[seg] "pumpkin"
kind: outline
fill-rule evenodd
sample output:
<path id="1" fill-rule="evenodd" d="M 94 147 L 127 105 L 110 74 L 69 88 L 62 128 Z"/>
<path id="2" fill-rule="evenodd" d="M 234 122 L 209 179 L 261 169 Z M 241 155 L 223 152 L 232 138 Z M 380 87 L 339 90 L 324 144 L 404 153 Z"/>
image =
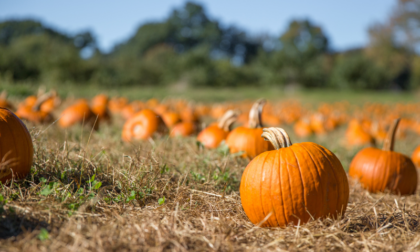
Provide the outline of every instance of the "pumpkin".
<path id="1" fill-rule="evenodd" d="M 261 226 L 266 227 L 284 227 L 292 223 L 296 225 L 306 223 L 312 218 L 316 219 L 329 217 L 336 218 L 344 215 L 349 200 L 349 187 L 346 174 L 338 158 L 330 151 L 324 147 L 311 142 L 292 144 L 286 132 L 280 128 L 264 128 L 262 137 L 274 145 L 275 150 L 262 153 L 253 159 L 247 166 L 242 175 L 240 186 L 241 203 L 246 214 L 252 223 L 257 224 L 265 220 Z"/>
<path id="2" fill-rule="evenodd" d="M 58 121 L 59 126 L 63 128 L 67 128 L 79 123 L 92 127 L 96 130 L 98 129 L 98 125 L 96 115 L 92 111 L 89 106 L 88 102 L 84 99 L 80 99 L 72 105 L 68 107 L 62 112 Z"/>
<path id="3" fill-rule="evenodd" d="M 358 179 L 361 184 L 369 191 L 374 193 L 389 190 L 393 193 L 402 195 L 407 194 L 413 194 L 417 187 L 417 172 L 415 167 L 410 158 L 393 150 L 394 146 L 395 134 L 400 120 L 396 119 L 389 130 L 382 149 L 370 147 L 364 149 L 357 153 L 350 164 L 349 175 L 354 178 Z"/>
<path id="4" fill-rule="evenodd" d="M 122 135 L 122 139 L 127 142 L 134 140 L 146 140 L 152 137 L 156 133 L 162 133 L 165 131 L 166 127 L 163 121 L 160 116 L 153 111 L 149 109 L 144 109 L 134 115 L 129 119 L 126 122 L 123 127 Z"/>
<path id="5" fill-rule="evenodd" d="M 171 137 L 182 136 L 184 137 L 192 135 L 195 133 L 196 129 L 195 123 L 190 121 L 184 121 L 186 122 L 181 122 L 174 125 L 170 132 L 170 135 Z"/>
<path id="6" fill-rule="evenodd" d="M 31 97 L 30 99 L 27 98 L 23 104 L 21 104 L 16 112 L 16 116 L 17 116 L 21 119 L 22 119 L 35 123 L 51 123 L 54 119 L 50 112 L 42 111 L 40 108 L 43 103 L 52 97 L 52 93 L 47 93 L 42 95 L 34 101 Z"/>
<path id="7" fill-rule="evenodd" d="M 416 167 L 420 168 L 420 144 L 413 152 L 411 158 Z"/>
<path id="8" fill-rule="evenodd" d="M 169 112 L 169 111 L 167 112 L 163 112 L 165 113 L 161 114 L 163 120 L 168 128 L 172 128 L 175 125 L 181 121 L 180 115 L 178 113 L 174 112 Z"/>
<path id="9" fill-rule="evenodd" d="M 91 104 L 91 109 L 94 114 L 98 117 L 98 122 L 103 121 L 107 121 L 109 124 L 111 120 L 110 114 L 108 110 L 108 106 L 109 100 L 108 96 L 107 96 L 103 94 L 99 94 L 92 99 Z"/>
<path id="10" fill-rule="evenodd" d="M 113 98 L 109 101 L 108 105 L 108 109 L 112 112 L 110 113 L 120 113 L 123 108 L 128 104 L 128 100 L 126 98 L 122 97 L 118 98 Z"/>
<path id="11" fill-rule="evenodd" d="M 367 132 L 359 121 L 354 119 L 354 120 L 350 121 L 349 125 L 346 132 L 346 139 L 345 144 L 348 145 L 353 146 L 374 145 L 375 143 L 375 139 Z"/>
<path id="12" fill-rule="evenodd" d="M 262 126 L 261 117 L 262 110 L 266 102 L 266 99 L 261 99 L 255 103 L 251 109 L 249 115 L 249 123 L 248 127 L 241 126 L 237 128 L 230 132 L 226 139 L 226 143 L 231 153 L 243 152 L 242 157 L 253 158 L 263 152 L 274 149 L 271 143 L 265 141 L 260 137 L 263 132 Z"/>
<path id="13" fill-rule="evenodd" d="M 5 183 L 13 178 L 16 179 L 21 179 L 27 176 L 30 172 L 33 160 L 33 147 L 31 137 L 26 127 L 18 117 L 6 108 L 0 108 L 0 182 Z"/>
<path id="14" fill-rule="evenodd" d="M 56 92 L 56 91 L 52 90 L 49 94 L 45 95 L 49 98 L 46 98 L 43 102 L 42 99 L 40 98 L 38 98 L 37 103 L 39 103 L 39 110 L 44 112 L 46 113 L 50 113 L 56 108 L 60 105 L 61 101 L 59 97 Z M 41 100 L 42 102 L 38 102 Z"/>
<path id="15" fill-rule="evenodd" d="M 3 90 L 1 94 L 0 92 L 0 107 L 7 108 L 13 110 L 14 110 L 14 106 L 7 100 L 7 93 L 4 89 L 4 92 Z"/>
<path id="16" fill-rule="evenodd" d="M 228 110 L 219 120 L 218 124 L 213 124 L 201 131 L 197 137 L 198 141 L 208 148 L 217 148 L 223 140 L 225 140 L 229 133 L 231 125 L 235 122 L 238 115 L 238 113 L 232 110 Z"/>
<path id="17" fill-rule="evenodd" d="M 296 122 L 293 128 L 294 131 L 297 136 L 302 138 L 307 137 L 313 134 L 313 132 L 309 119 L 305 118 L 303 118 Z"/>

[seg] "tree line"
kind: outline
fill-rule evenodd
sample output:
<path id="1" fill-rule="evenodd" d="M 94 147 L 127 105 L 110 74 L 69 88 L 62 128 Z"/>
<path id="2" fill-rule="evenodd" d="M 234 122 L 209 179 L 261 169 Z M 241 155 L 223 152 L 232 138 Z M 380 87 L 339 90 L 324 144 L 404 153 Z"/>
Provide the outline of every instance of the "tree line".
<path id="1" fill-rule="evenodd" d="M 94 37 L 89 31 L 74 35 L 69 35 L 46 26 L 35 20 L 9 20 L 0 23 L 0 79 L 16 82 L 26 81 L 41 82 L 70 82 L 82 85 L 93 83 L 110 86 L 147 85 L 168 85 L 179 83 L 194 87 L 204 86 L 215 87 L 264 86 L 300 86 L 306 88 L 369 89 L 395 89 L 406 90 L 417 88 L 420 82 L 420 58 L 418 54 L 420 38 L 420 0 L 399 0 L 387 20 L 373 25 L 369 29 L 369 44 L 365 47 L 339 52 L 331 49 L 328 38 L 321 27 L 308 20 L 294 20 L 289 23 L 285 32 L 278 37 L 269 35 L 252 36 L 235 26 L 227 26 L 210 17 L 201 5 L 189 2 L 182 6 L 174 9 L 166 19 L 160 22 L 152 22 L 141 25 L 133 36 L 116 46 L 108 53 L 100 52 Z"/>

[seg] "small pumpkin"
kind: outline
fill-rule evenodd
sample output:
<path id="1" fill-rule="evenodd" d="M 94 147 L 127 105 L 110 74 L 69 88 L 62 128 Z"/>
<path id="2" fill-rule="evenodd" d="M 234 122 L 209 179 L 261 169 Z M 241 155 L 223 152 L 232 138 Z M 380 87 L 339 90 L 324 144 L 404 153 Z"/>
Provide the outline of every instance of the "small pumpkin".
<path id="1" fill-rule="evenodd" d="M 293 128 L 294 131 L 297 136 L 302 138 L 307 137 L 313 134 L 313 131 L 310 122 L 308 118 L 303 118 L 296 122 Z"/>
<path id="2" fill-rule="evenodd" d="M 72 126 L 78 123 L 86 125 L 92 127 L 96 130 L 98 129 L 98 125 L 96 115 L 92 111 L 89 106 L 88 102 L 84 99 L 80 99 L 72 105 L 68 107 L 62 112 L 58 121 L 59 126 L 63 128 L 67 128 Z"/>
<path id="3" fill-rule="evenodd" d="M 6 108 L 0 108 L 0 182 L 5 183 L 13 178 L 16 179 L 21 179 L 27 176 L 30 172 L 33 160 L 33 146 L 31 137 L 25 125 L 16 115 Z"/>
<path id="4" fill-rule="evenodd" d="M 42 111 L 40 108 L 42 104 L 46 101 L 51 98 L 52 94 L 51 93 L 47 93 L 42 95 L 38 98 L 34 98 L 37 100 L 33 100 L 32 98 L 28 99 L 23 103 L 25 104 L 21 104 L 16 112 L 16 116 L 17 116 L 21 119 L 23 119 L 29 121 L 33 123 L 50 123 L 54 120 L 52 115 L 50 112 Z"/>
<path id="5" fill-rule="evenodd" d="M 111 118 L 108 109 L 109 97 L 104 94 L 100 94 L 92 98 L 91 105 L 91 109 L 94 114 L 98 117 L 98 123 L 102 121 L 106 121 L 109 123 L 111 122 Z"/>
<path id="6" fill-rule="evenodd" d="M 228 110 L 219 120 L 220 121 L 216 124 L 211 125 L 200 132 L 197 137 L 197 140 L 202 143 L 205 147 L 210 148 L 217 148 L 223 140 L 225 140 L 229 133 L 231 125 L 235 122 L 238 115 L 238 113 L 232 110 Z"/>
<path id="7" fill-rule="evenodd" d="M 168 128 L 171 128 L 181 121 L 181 118 L 179 114 L 175 112 L 168 111 L 163 113 L 162 112 L 161 116 L 163 120 Z"/>
<path id="8" fill-rule="evenodd" d="M 262 153 L 253 159 L 247 166 L 242 175 L 240 189 L 241 203 L 246 214 L 252 223 L 257 224 L 267 219 L 261 226 L 266 227 L 284 227 L 292 223 L 296 225 L 306 223 L 312 218 L 316 219 L 329 217 L 336 218 L 345 213 L 349 197 L 349 187 L 346 174 L 338 158 L 326 148 L 315 143 L 308 142 L 292 144 L 287 133 L 282 128 L 264 128 L 262 137 L 274 145 L 275 150 Z"/>
<path id="9" fill-rule="evenodd" d="M 165 131 L 166 127 L 163 121 L 160 116 L 153 111 L 149 109 L 144 109 L 134 115 L 129 119 L 126 122 L 123 127 L 122 135 L 122 139 L 127 142 L 134 140 L 146 140 L 152 137 L 156 133 L 162 133 Z"/>
<path id="10" fill-rule="evenodd" d="M 170 131 L 170 136 L 173 137 L 181 136 L 184 137 L 193 135 L 196 131 L 196 126 L 194 122 L 189 121 L 186 121 L 175 124 Z"/>
<path id="11" fill-rule="evenodd" d="M 365 130 L 363 126 L 358 120 L 354 119 L 354 120 L 350 121 L 346 132 L 346 139 L 345 144 L 348 145 L 353 146 L 374 145 L 375 143 L 375 139 Z"/>
<path id="12" fill-rule="evenodd" d="M 118 97 L 110 99 L 108 105 L 108 109 L 112 112 L 110 113 L 118 114 L 116 113 L 121 113 L 121 110 L 128 104 L 128 100 L 124 97 Z"/>
<path id="13" fill-rule="evenodd" d="M 250 111 L 249 116 L 249 122 L 248 127 L 241 126 L 236 128 L 230 132 L 226 139 L 226 143 L 231 153 L 243 152 L 242 157 L 253 158 L 263 152 L 274 149 L 270 142 L 266 142 L 260 137 L 263 132 L 262 126 L 261 117 L 262 110 L 266 102 L 266 99 L 260 99 L 253 105 Z"/>
<path id="14" fill-rule="evenodd" d="M 417 187 L 417 172 L 415 167 L 410 158 L 400 153 L 394 151 L 394 147 L 395 135 L 400 119 L 396 119 L 389 130 L 382 149 L 370 147 L 364 149 L 357 153 L 350 164 L 349 175 L 354 178 L 358 179 L 363 186 L 369 191 L 373 193 L 389 190 L 393 193 L 402 195 L 407 194 L 413 194 Z"/>

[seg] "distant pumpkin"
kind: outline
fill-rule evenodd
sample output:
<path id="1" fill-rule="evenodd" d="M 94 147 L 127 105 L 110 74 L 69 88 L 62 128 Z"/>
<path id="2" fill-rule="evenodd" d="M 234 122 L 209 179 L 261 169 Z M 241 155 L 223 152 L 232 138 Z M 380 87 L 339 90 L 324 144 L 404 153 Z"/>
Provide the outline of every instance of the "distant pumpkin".
<path id="1" fill-rule="evenodd" d="M 232 110 L 228 110 L 219 120 L 218 124 L 213 124 L 201 131 L 197 137 L 197 140 L 202 143 L 205 147 L 210 148 L 217 148 L 223 140 L 225 140 L 229 134 L 231 125 L 237 120 L 238 113 Z"/>
<path id="2" fill-rule="evenodd" d="M 76 124 L 82 124 L 87 125 L 94 128 L 95 130 L 98 129 L 98 125 L 96 115 L 92 111 L 89 106 L 88 102 L 84 99 L 80 99 L 70 106 L 65 109 L 61 114 L 58 122 L 59 126 L 63 128 L 67 128 L 72 126 Z"/>
<path id="3" fill-rule="evenodd" d="M 249 120 L 248 127 L 241 126 L 232 130 L 228 136 L 227 135 L 226 143 L 231 153 L 243 152 L 242 157 L 253 158 L 261 153 L 269 150 L 273 150 L 273 147 L 271 143 L 265 141 L 260 137 L 263 132 L 261 118 L 262 110 L 266 102 L 266 99 L 259 99 L 253 106 L 250 111 L 249 116 Z"/>
<path id="4" fill-rule="evenodd" d="M 109 122 L 111 121 L 111 117 L 109 112 L 108 109 L 109 97 L 104 94 L 100 94 L 92 98 L 91 105 L 91 107 L 90 105 L 92 111 L 98 118 L 98 123 L 102 121 L 106 121 Z"/>
<path id="5" fill-rule="evenodd" d="M 170 131 L 170 136 L 173 137 L 181 136 L 184 137 L 193 135 L 196 131 L 196 127 L 194 123 L 190 121 L 186 121 L 184 122 L 180 122 L 174 125 Z"/>
<path id="6" fill-rule="evenodd" d="M 350 164 L 349 175 L 354 178 L 358 179 L 363 186 L 369 191 L 373 193 L 382 192 L 389 190 L 393 193 L 402 195 L 414 193 L 417 187 L 417 171 L 414 164 L 410 158 L 400 153 L 394 151 L 395 134 L 397 130 L 399 119 L 396 119 L 389 130 L 382 149 L 383 150 L 371 147 L 366 148 L 357 153 Z"/>
<path id="7" fill-rule="evenodd" d="M 134 115 L 129 119 L 126 122 L 123 127 L 122 135 L 122 139 L 127 142 L 134 140 L 146 140 L 152 137 L 156 133 L 162 133 L 166 130 L 166 126 L 160 116 L 153 111 L 149 109 L 144 109 Z"/>

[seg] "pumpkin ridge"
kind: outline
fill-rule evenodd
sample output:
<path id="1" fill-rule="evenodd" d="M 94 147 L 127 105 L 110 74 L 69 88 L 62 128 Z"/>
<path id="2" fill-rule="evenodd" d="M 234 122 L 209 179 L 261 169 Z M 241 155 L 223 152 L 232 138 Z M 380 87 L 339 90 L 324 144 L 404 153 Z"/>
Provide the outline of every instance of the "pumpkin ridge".
<path id="1" fill-rule="evenodd" d="M 270 199 L 272 210 L 274 214 L 275 219 L 277 223 L 277 226 L 280 226 L 280 224 L 277 217 L 277 212 L 276 214 L 275 208 L 273 204 L 274 200 L 272 200 L 273 196 L 272 193 L 273 177 L 273 173 L 274 173 L 277 166 L 273 166 L 270 178 Z M 267 151 L 267 156 L 268 156 L 272 153 L 268 152 Z M 276 161 L 277 154 L 276 152 L 274 160 L 275 159 Z"/>
<path id="2" fill-rule="evenodd" d="M 333 174 L 334 174 L 335 181 L 337 181 L 337 187 L 338 189 L 336 193 L 337 197 L 336 205 L 336 209 L 335 210 L 336 214 L 338 214 L 337 212 L 340 208 L 339 206 L 341 202 L 340 201 L 340 197 L 341 193 L 345 193 L 340 190 L 340 182 L 336 173 L 334 166 L 331 162 L 331 161 L 328 157 L 324 151 L 324 148 L 321 148 L 319 145 L 315 144 L 314 144 L 320 151 L 324 157 L 325 157 L 328 162 Z"/>
<path id="3" fill-rule="evenodd" d="M 283 178 L 281 169 L 279 168 L 278 171 L 279 169 L 280 186 L 280 190 L 282 197 L 282 204 L 283 212 L 285 223 L 289 223 L 289 219 L 287 213 L 286 215 L 285 201 L 285 197 L 283 187 L 282 189 L 283 183 Z M 279 152 L 279 167 L 282 164 L 282 160 L 281 155 L 282 157 L 282 152 Z"/>
<path id="4" fill-rule="evenodd" d="M 330 164 L 334 174 L 335 175 L 338 186 L 337 199 L 338 197 L 337 204 L 336 213 L 338 216 L 338 213 L 344 214 L 346 209 L 346 206 L 343 210 L 343 205 L 347 206 L 349 198 L 349 193 L 348 189 L 349 187 L 348 185 L 347 174 L 344 174 L 346 178 L 344 181 L 339 181 L 337 178 L 341 177 L 336 173 L 340 170 L 336 170 L 334 165 L 331 163 L 332 159 L 327 159 Z M 331 155 L 336 158 L 334 159 L 342 168 L 343 166 L 337 156 L 329 150 L 317 144 L 318 148 L 322 149 L 322 153 L 324 153 L 328 154 L 328 152 L 331 152 Z M 346 200 L 345 202 L 340 202 L 340 197 L 343 193 L 347 195 Z M 340 207 L 339 203 L 340 204 L 342 205 Z M 341 211 L 342 212 L 337 212 L 337 211 Z"/>
<path id="5" fill-rule="evenodd" d="M 262 209 L 263 215 L 263 219 L 267 217 L 268 214 L 270 214 L 270 213 L 266 214 L 264 210 L 264 205 L 262 191 L 263 191 L 262 186 L 264 181 L 263 177 L 265 177 L 265 165 L 268 155 L 267 153 L 264 158 L 262 164 L 263 162 L 262 171 L 262 177 L 260 181 L 261 181 L 260 186 L 260 204 Z M 265 221 L 268 222 L 269 222 L 270 218 L 269 218 Z M 264 223 L 260 224 L 263 225 L 264 225 Z"/>
<path id="6" fill-rule="evenodd" d="M 313 163 L 314 167 L 316 167 L 315 171 L 316 171 L 317 180 L 321 182 L 319 184 L 323 193 L 325 189 L 321 179 L 321 175 L 318 169 L 318 164 L 314 159 L 312 156 L 311 152 L 302 144 L 299 146 L 304 149 L 308 154 Z M 321 216 L 324 215 L 324 208 L 318 208 L 322 210 L 322 213 L 318 213 L 318 215 L 313 215 L 315 219 L 317 216 Z M 324 198 L 322 197 L 321 196 L 322 201 L 320 205 L 325 206 Z"/>
<path id="7" fill-rule="evenodd" d="M 13 155 L 20 156 L 18 150 L 16 142 L 16 138 L 13 130 L 12 129 L 10 124 L 8 123 L 6 123 L 7 127 L 9 128 L 9 132 L 12 134 L 12 138 L 13 144 L 15 150 L 15 154 Z M 13 177 L 11 178 L 16 178 L 18 174 L 16 174 L 18 173 L 12 170 L 12 174 L 9 174 Z M 21 161 L 22 160 L 17 160 L 17 164 L 15 165 L 19 166 L 19 165 Z M 10 166 L 9 169 L 11 168 Z M 6 154 L 7 156 L 7 153 Z M 6 161 L 7 163 L 7 160 Z"/>
<path id="8" fill-rule="evenodd" d="M 297 170 L 298 168 L 301 184 L 303 189 L 302 190 L 303 197 L 302 197 L 304 200 L 304 206 L 303 206 L 307 213 L 308 212 L 307 205 L 306 190 L 300 166 L 299 161 L 293 149 L 291 148 L 290 147 L 290 152 L 292 153 L 296 160 L 297 166 Z M 309 215 L 312 215 L 312 213 L 309 213 Z"/>
<path id="9" fill-rule="evenodd" d="M 288 176 L 289 192 L 289 196 L 291 200 L 292 204 L 291 203 L 292 208 L 292 212 L 296 214 L 295 203 L 293 199 L 292 185 L 290 175 L 289 162 L 286 163 L 286 164 Z M 287 158 L 287 153 L 286 156 Z M 298 221 L 300 220 L 299 218 Z"/>
<path id="10" fill-rule="evenodd" d="M 373 176 L 371 176 L 370 180 L 370 184 L 374 184 L 375 186 L 375 192 L 384 190 L 384 188 L 376 188 L 378 187 L 375 182 L 374 178 L 377 177 L 377 173 L 378 165 L 377 166 L 378 160 L 380 160 L 382 156 L 382 153 L 379 152 L 379 154 L 375 160 L 374 167 Z M 386 156 L 385 163 L 387 163 L 388 159 Z M 386 180 L 386 184 L 390 183 L 390 180 L 388 180 L 387 182 Z"/>
<path id="11" fill-rule="evenodd" d="M 389 176 L 391 171 L 390 166 L 388 166 L 389 162 L 391 164 L 393 163 L 388 161 L 391 161 L 391 157 L 388 159 L 387 157 L 386 162 L 386 167 L 389 167 L 386 172 L 386 176 L 384 176 L 383 183 L 381 186 L 381 190 L 382 188 L 386 188 L 390 182 Z M 394 183 L 393 189 L 391 190 L 395 190 L 396 185 Z M 387 179 L 384 178 L 389 178 Z"/>

